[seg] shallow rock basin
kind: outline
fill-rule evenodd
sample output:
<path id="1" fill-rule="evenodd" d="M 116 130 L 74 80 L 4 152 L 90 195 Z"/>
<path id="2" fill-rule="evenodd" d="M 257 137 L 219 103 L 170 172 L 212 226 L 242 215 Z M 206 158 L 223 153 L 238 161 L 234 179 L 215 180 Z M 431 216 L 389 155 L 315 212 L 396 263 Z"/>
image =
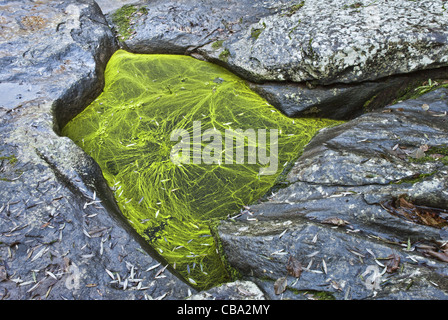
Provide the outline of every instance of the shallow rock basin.
<path id="1" fill-rule="evenodd" d="M 189 57 L 174 55 L 138 55 L 119 50 L 112 57 L 106 69 L 104 91 L 93 103 L 66 125 L 62 132 L 88 153 L 99 164 L 121 210 L 133 228 L 161 254 L 190 284 L 203 288 L 226 281 L 231 277 L 213 236 L 213 223 L 230 215 L 236 215 L 244 206 L 255 202 L 277 183 L 290 162 L 296 159 L 303 148 L 320 128 L 340 123 L 332 120 L 306 119 L 289 119 L 248 88 L 244 81 L 221 67 Z"/>

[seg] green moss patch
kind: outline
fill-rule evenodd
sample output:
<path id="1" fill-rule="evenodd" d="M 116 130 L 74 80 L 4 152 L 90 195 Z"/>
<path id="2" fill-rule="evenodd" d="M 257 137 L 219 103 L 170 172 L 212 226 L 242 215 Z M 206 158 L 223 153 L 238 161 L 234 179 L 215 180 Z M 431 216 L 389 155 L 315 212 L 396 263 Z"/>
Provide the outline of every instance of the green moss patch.
<path id="1" fill-rule="evenodd" d="M 126 40 L 136 31 L 132 28 L 131 23 L 132 18 L 139 14 L 147 14 L 148 10 L 144 7 L 138 8 L 133 5 L 126 5 L 112 13 L 111 18 L 112 21 L 118 34 L 118 38 L 121 40 Z"/>
<path id="2" fill-rule="evenodd" d="M 282 14 L 290 17 L 300 10 L 305 4 L 305 1 L 300 1 L 302 2 L 297 3 L 294 5 L 293 5 L 286 10 L 286 13 Z"/>
<path id="3" fill-rule="evenodd" d="M 123 214 L 135 230 L 193 286 L 205 288 L 228 281 L 231 277 L 211 231 L 211 224 L 237 212 L 244 206 L 255 202 L 271 188 L 288 164 L 293 161 L 319 129 L 339 122 L 317 119 L 289 119 L 248 88 L 245 82 L 225 69 L 210 63 L 179 55 L 152 55 L 132 54 L 119 49 L 111 58 L 106 68 L 104 91 L 93 103 L 66 125 L 63 132 L 98 162 Z M 277 147 L 278 168 L 271 174 L 261 174 L 270 164 L 260 162 L 259 152 L 255 163 L 250 161 L 248 149 L 271 153 Z M 218 133 L 235 134 L 235 143 L 231 143 L 230 148 L 220 149 Z M 249 130 L 267 130 L 266 144 L 245 135 Z M 237 160 L 236 154 L 238 141 L 243 142 L 244 158 Z M 179 153 L 173 152 L 180 145 L 194 146 Z M 270 140 L 275 129 L 278 133 L 277 145 Z M 195 140 L 198 129 L 200 133 L 210 133 Z M 183 132 L 182 136 L 173 139 L 173 132 Z M 227 161 L 226 155 L 232 155 L 232 161 Z M 206 159 L 213 158 L 213 163 L 206 163 Z"/>
<path id="4" fill-rule="evenodd" d="M 255 39 L 255 40 L 259 38 L 260 34 L 266 29 L 266 25 L 263 21 L 262 26 L 262 28 L 252 28 L 251 31 L 251 38 Z"/>
<path id="5" fill-rule="evenodd" d="M 421 174 L 417 174 L 413 176 L 401 179 L 399 181 L 391 183 L 394 184 L 406 184 L 404 183 L 414 184 L 422 181 L 426 179 L 425 178 L 433 176 L 436 172 L 432 172 L 432 173 Z"/>
<path id="6" fill-rule="evenodd" d="M 225 49 L 220 53 L 219 58 L 219 59 L 225 62 L 227 62 L 229 57 L 230 57 L 230 53 L 228 49 Z"/>
<path id="7" fill-rule="evenodd" d="M 411 83 L 408 87 L 398 94 L 398 98 L 397 98 L 391 103 L 395 104 L 401 101 L 412 99 L 416 99 L 425 94 L 440 88 L 448 88 L 448 80 L 444 79 L 440 79 L 434 80 L 429 79 L 423 82 L 417 83 L 415 81 Z"/>
<path id="8" fill-rule="evenodd" d="M 213 50 L 214 49 L 218 49 L 222 47 L 224 40 L 217 40 L 219 41 L 215 41 L 212 45 Z"/>
<path id="9" fill-rule="evenodd" d="M 4 156 L 0 157 L 0 162 L 2 161 L 6 161 L 11 165 L 15 165 L 17 162 L 18 161 L 15 155 L 11 155 L 9 156 Z"/>

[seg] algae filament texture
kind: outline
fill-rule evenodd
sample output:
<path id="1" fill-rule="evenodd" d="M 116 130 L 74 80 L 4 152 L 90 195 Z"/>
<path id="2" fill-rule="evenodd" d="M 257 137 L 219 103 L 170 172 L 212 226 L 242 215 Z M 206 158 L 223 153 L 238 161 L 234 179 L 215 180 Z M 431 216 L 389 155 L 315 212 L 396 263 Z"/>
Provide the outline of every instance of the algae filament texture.
<path id="1" fill-rule="evenodd" d="M 211 224 L 236 212 L 243 206 L 255 202 L 271 188 L 288 163 L 295 160 L 305 146 L 320 128 L 337 124 L 333 121 L 320 119 L 289 119 L 252 91 L 243 80 L 221 67 L 186 56 L 176 55 L 156 55 L 134 54 L 119 49 L 111 58 L 105 71 L 105 86 L 101 95 L 89 106 L 66 125 L 61 133 L 69 137 L 99 164 L 123 214 L 135 230 L 147 241 L 192 285 L 199 288 L 206 288 L 228 281 L 229 275 L 211 232 Z M 219 135 L 228 132 L 235 134 L 244 142 L 244 161 L 228 163 L 223 160 L 210 163 L 201 162 L 205 154 L 219 160 Z M 182 155 L 192 158 L 190 162 L 172 162 L 172 149 L 180 140 L 174 141 L 170 137 L 175 130 L 189 133 L 185 139 L 193 139 L 198 122 L 201 133 L 211 129 L 216 133 L 203 136 L 197 141 L 183 141 L 193 147 Z M 248 161 L 251 151 L 261 147 L 268 155 L 276 142 L 277 153 L 271 160 L 278 161 L 278 169 L 272 174 L 260 176 L 260 169 L 270 164 Z M 267 145 L 261 146 L 258 141 L 243 135 L 253 129 L 256 133 L 260 128 L 268 131 L 277 130 L 278 136 L 275 143 L 266 137 Z M 232 147 L 236 153 L 238 146 L 236 142 Z M 198 147 L 202 152 L 195 152 Z"/>

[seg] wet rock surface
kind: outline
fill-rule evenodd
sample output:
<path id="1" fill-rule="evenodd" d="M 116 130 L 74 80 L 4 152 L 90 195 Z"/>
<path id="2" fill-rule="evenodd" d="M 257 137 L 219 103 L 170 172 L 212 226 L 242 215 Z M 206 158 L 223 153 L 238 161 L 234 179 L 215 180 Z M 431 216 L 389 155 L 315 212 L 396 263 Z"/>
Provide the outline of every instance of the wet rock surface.
<path id="1" fill-rule="evenodd" d="M 190 300 L 266 300 L 265 295 L 255 283 L 250 281 L 242 281 L 238 280 L 233 282 L 223 284 L 208 290 L 200 292 L 187 298 Z"/>
<path id="2" fill-rule="evenodd" d="M 306 84 L 292 83 L 266 82 L 261 84 L 257 83 L 250 83 L 251 88 L 266 99 L 273 105 L 289 117 L 318 117 L 347 120 L 355 118 L 363 113 L 379 109 L 388 105 L 395 99 L 412 88 L 417 87 L 428 79 L 439 79 L 448 78 L 448 68 L 438 68 L 440 69 L 427 70 L 404 75 L 397 75 L 376 81 L 368 81 L 357 84 L 339 84 L 327 86 L 310 86 Z"/>
<path id="3" fill-rule="evenodd" d="M 235 220 L 223 222 L 218 229 L 224 251 L 230 263 L 243 274 L 244 281 L 224 285 L 205 292 L 197 292 L 179 279 L 153 251 L 136 236 L 120 214 L 96 164 L 68 139 L 57 134 L 62 126 L 94 99 L 102 89 L 104 67 L 112 53 L 121 46 L 131 51 L 145 53 L 184 53 L 224 65 L 251 82 L 254 89 L 289 116 L 326 116 L 340 119 L 353 118 L 362 112 L 368 100 L 376 107 L 383 107 L 415 83 L 428 78 L 447 78 L 446 4 L 442 1 L 360 1 L 352 5 L 342 1 L 321 2 L 308 0 L 304 3 L 295 1 L 205 1 L 196 6 L 186 1 L 121 2 L 135 5 L 136 9 L 127 19 L 130 36 L 122 38 L 113 33 L 119 28 L 112 20 L 113 11 L 106 1 L 77 1 L 0 1 L 0 117 L 0 299 L 195 299 L 447 299 L 447 253 L 448 230 L 438 217 L 447 217 L 448 89 L 443 89 L 360 116 L 338 127 L 322 131 L 310 144 L 288 175 L 287 184 L 264 202 L 251 206 L 250 212 Z M 330 12 L 340 12 L 336 18 Z"/>
<path id="4" fill-rule="evenodd" d="M 223 43 L 223 47 L 229 52 L 226 62 L 230 67 L 256 82 L 269 80 L 280 81 L 289 80 L 294 82 L 313 81 L 320 84 L 341 83 L 350 83 L 377 79 L 394 74 L 407 73 L 418 70 L 446 66 L 447 35 L 446 30 L 447 16 L 443 1 L 396 1 L 392 3 L 385 1 L 358 1 L 354 5 L 342 0 L 322 1 L 306 0 L 308 1 L 283 3 L 277 7 L 279 11 L 275 14 L 260 18 L 258 22 Z"/>
<path id="5" fill-rule="evenodd" d="M 324 2 L 315 0 L 299 1 L 208 1 L 192 4 L 188 1 L 157 0 L 149 4 L 143 1 L 134 5 L 134 11 L 117 11 L 119 17 L 124 15 L 127 19 L 115 19 L 112 11 L 107 18 L 116 31 L 125 29 L 126 36 L 118 35 L 124 47 L 130 51 L 142 53 L 171 53 L 188 54 L 225 66 L 245 79 L 252 81 L 255 90 L 287 115 L 296 116 L 319 116 L 335 118 L 354 117 L 364 110 L 367 102 L 372 103 L 369 109 L 383 107 L 392 102 L 410 83 L 405 74 L 422 71 L 421 78 L 448 77 L 447 70 L 432 70 L 448 66 L 447 54 L 448 46 L 446 30 L 448 15 L 443 1 L 361 1 L 350 3 L 340 0 L 335 0 Z"/>
<path id="6" fill-rule="evenodd" d="M 256 23 L 262 18 L 278 11 L 278 7 L 292 2 L 291 0 L 273 1 L 266 1 L 262 2 L 253 0 L 243 1 L 222 1 L 214 0 L 197 2 L 193 3 L 187 0 L 174 1 L 158 0 L 148 4 L 143 1 L 134 5 L 134 12 L 128 8 L 130 13 L 126 14 L 124 10 L 118 10 L 109 14 L 107 18 L 116 31 L 123 30 L 122 20 L 115 18 L 123 15 L 128 18 L 127 27 L 131 34 L 126 36 L 119 34 L 118 38 L 122 41 L 124 46 L 130 51 L 144 53 L 165 53 L 169 52 L 183 54 L 194 51 L 199 48 L 208 44 L 214 47 L 221 47 L 222 41 L 248 28 L 251 24 Z"/>
<path id="7" fill-rule="evenodd" d="M 369 113 L 338 127 L 321 131 L 309 145 L 288 175 L 289 185 L 272 195 L 268 201 L 250 207 L 250 211 L 236 221 L 222 223 L 219 233 L 229 261 L 249 278 L 255 280 L 272 299 L 304 299 L 309 292 L 325 292 L 328 297 L 339 299 L 446 299 L 448 292 L 446 256 L 448 199 L 447 186 L 448 168 L 445 161 L 416 161 L 415 152 L 423 145 L 430 147 L 445 146 L 448 140 L 448 89 L 440 89 L 427 94 L 416 100 L 409 100 L 375 113 Z M 412 211 L 417 206 L 425 207 L 419 213 L 434 213 L 434 208 L 442 208 L 441 217 L 445 222 L 439 226 L 412 221 L 404 212 Z M 301 266 L 301 278 L 288 274 L 287 265 L 290 258 L 297 260 Z M 274 281 L 286 277 L 286 291 L 279 293 L 274 291 Z M 400 205 L 390 206 L 396 199 L 400 199 Z"/>
<path id="8" fill-rule="evenodd" d="M 0 2 L 0 17 L 3 29 L 0 47 L 0 87 L 2 91 L 0 133 L 0 299 L 175 299 L 187 296 L 189 287 L 181 281 L 159 261 L 148 254 L 147 248 L 133 237 L 130 230 L 120 219 L 104 185 L 98 167 L 68 139 L 57 135 L 55 131 L 90 102 L 102 90 L 102 72 L 109 57 L 118 46 L 98 6 L 92 1 L 48 1 L 44 3 L 30 1 Z"/>

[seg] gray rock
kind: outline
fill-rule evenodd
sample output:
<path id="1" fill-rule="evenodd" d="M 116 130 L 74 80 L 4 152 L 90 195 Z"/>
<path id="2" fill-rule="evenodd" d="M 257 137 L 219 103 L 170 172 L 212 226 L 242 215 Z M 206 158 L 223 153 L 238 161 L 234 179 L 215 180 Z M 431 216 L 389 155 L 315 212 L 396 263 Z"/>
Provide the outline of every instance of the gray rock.
<path id="1" fill-rule="evenodd" d="M 189 297 L 188 296 L 188 300 L 265 300 L 265 295 L 256 284 L 250 281 L 242 281 L 236 280 L 238 281 L 223 284 L 219 286 L 213 288 L 206 291 L 202 291 Z"/>
<path id="2" fill-rule="evenodd" d="M 143 2 L 136 4 L 135 8 L 145 8 L 144 13 L 140 12 L 132 15 L 129 20 L 129 29 L 133 31 L 131 37 L 123 37 L 123 45 L 132 52 L 147 53 L 174 53 L 185 54 L 205 45 L 228 38 L 246 28 L 251 24 L 257 22 L 260 18 L 277 11 L 275 0 L 261 3 L 255 0 L 233 1 L 208 0 L 195 3 L 187 0 L 174 1 L 156 0 L 149 3 Z M 114 19 L 114 11 L 107 16 L 109 21 L 116 31 L 119 31 L 121 26 Z M 292 0 L 283 0 L 278 3 L 292 3 Z"/>
<path id="3" fill-rule="evenodd" d="M 2 143 L 0 150 L 0 299 L 179 299 L 187 296 L 190 287 L 176 277 L 175 270 L 166 270 L 155 279 L 156 274 L 166 265 L 145 243 L 141 243 L 120 215 L 97 165 L 67 138 L 57 135 L 58 129 L 90 103 L 102 89 L 104 67 L 110 56 L 118 47 L 111 31 L 99 7 L 92 1 L 0 1 L 0 19 L 3 31 L 0 40 L 0 90 L 1 94 L 0 115 L 0 139 Z"/>
<path id="4" fill-rule="evenodd" d="M 445 162 L 428 159 L 417 161 L 413 157 L 414 151 L 423 145 L 431 147 L 448 145 L 448 89 L 439 89 L 423 96 L 417 100 L 409 100 L 377 112 L 364 115 L 341 126 L 323 130 L 312 140 L 287 176 L 289 185 L 272 194 L 267 201 L 251 206 L 250 213 L 233 222 L 225 222 L 220 226 L 219 234 L 230 263 L 250 279 L 260 285 L 270 298 L 302 299 L 305 292 L 312 291 L 318 296 L 346 299 L 382 298 L 387 299 L 448 299 L 448 284 L 444 278 L 448 270 L 446 262 L 440 261 L 428 252 L 440 250 L 447 242 L 446 229 L 413 222 L 394 213 L 391 203 L 405 195 L 412 204 L 428 208 L 442 208 L 440 212 L 446 220 L 448 204 L 448 168 Z M 381 281 L 373 289 L 366 281 L 367 275 L 375 269 L 381 273 L 387 260 L 376 260 L 373 256 L 385 258 L 391 255 L 400 256 L 400 270 L 381 275 Z M 289 257 L 294 257 L 301 263 L 304 270 L 299 280 L 287 274 L 286 267 Z M 274 293 L 274 281 L 287 276 L 288 288 L 283 295 Z"/>
<path id="5" fill-rule="evenodd" d="M 433 261 L 413 252 L 405 252 L 402 248 L 389 245 L 355 232 L 349 233 L 349 229 L 341 228 L 333 229 L 328 226 L 310 221 L 302 221 L 298 217 L 290 219 L 249 222 L 226 223 L 221 226 L 220 232 L 230 261 L 262 288 L 269 299 L 292 299 L 297 300 L 310 298 L 343 299 L 371 299 L 381 297 L 387 299 L 447 299 L 446 267 L 443 263 Z M 383 272 L 388 261 L 375 259 L 387 257 L 394 254 L 400 258 L 400 270 L 392 273 Z M 299 279 L 288 274 L 286 267 L 291 256 L 297 259 L 303 268 Z M 275 292 L 275 281 L 286 277 L 287 287 L 284 292 Z"/>
<path id="6" fill-rule="evenodd" d="M 118 45 L 109 26 L 111 15 L 106 20 L 97 4 L 91 0 L 35 2 L 28 1 L 0 1 L 0 16 L 3 32 L 0 36 L 0 138 L 2 142 L 0 155 L 0 299 L 182 299 L 188 296 L 195 298 L 250 299 L 306 298 L 447 299 L 446 264 L 427 252 L 438 249 L 448 240 L 446 230 L 413 223 L 390 214 L 391 200 L 406 194 L 415 205 L 448 208 L 447 165 L 440 161 L 409 162 L 420 146 L 447 146 L 447 90 L 435 91 L 419 99 L 392 106 L 387 111 L 370 113 L 338 127 L 322 131 L 310 144 L 288 176 L 288 186 L 271 195 L 269 200 L 252 207 L 250 219 L 223 223 L 218 231 L 230 263 L 252 281 L 231 283 L 199 293 L 177 277 L 175 269 L 164 269 L 165 263 L 135 232 L 122 217 L 97 165 L 67 138 L 58 135 L 60 128 L 92 101 L 102 89 L 105 64 Z M 304 7 L 294 8 L 296 1 L 207 1 L 201 6 L 182 1 L 156 1 L 135 5 L 149 9 L 129 18 L 131 37 L 122 41 L 122 46 L 136 52 L 155 53 L 187 53 L 217 62 L 256 82 L 265 81 L 300 82 L 279 88 L 269 83 L 256 85 L 268 95 L 279 92 L 278 100 L 285 112 L 305 112 L 323 104 L 332 106 L 324 112 L 343 117 L 357 109 L 363 100 L 397 87 L 387 85 L 388 80 L 398 85 L 398 79 L 375 81 L 387 75 L 446 66 L 446 14 L 441 1 L 373 2 L 367 7 L 353 8 L 335 0 L 330 5 L 307 0 Z M 385 269 L 373 267 L 388 261 L 373 258 L 392 255 L 400 256 L 400 270 L 379 275 Z M 381 20 L 382 35 L 362 27 L 360 16 L 367 15 L 375 26 L 374 6 Z M 304 266 L 300 280 L 287 274 L 285 266 L 292 255 Z M 315 80 L 326 88 L 330 84 L 340 91 L 335 95 L 321 90 L 307 91 L 303 82 Z M 288 102 L 297 91 L 315 101 L 302 108 Z M 331 104 L 335 96 L 343 97 L 360 94 L 344 111 L 336 111 L 344 100 Z M 283 278 L 287 280 L 287 289 L 278 295 L 274 289 L 274 282 Z M 324 223 L 334 216 L 347 221 L 348 225 L 334 226 Z M 301 20 L 312 29 L 307 33 L 296 27 Z M 339 7 L 344 14 L 337 18 L 329 13 Z M 300 59 L 302 67 L 294 67 Z M 312 22 L 321 18 L 321 25 Z M 108 12 L 104 1 L 103 11 Z"/>
<path id="7" fill-rule="evenodd" d="M 141 53 L 170 53 L 187 54 L 219 64 L 231 70 L 252 83 L 252 88 L 285 114 L 294 117 L 313 116 L 340 119 L 351 119 L 368 110 L 383 107 L 399 97 L 401 93 L 430 78 L 448 78 L 447 67 L 447 27 L 448 16 L 442 0 L 434 1 L 359 1 L 350 5 L 344 0 L 320 1 L 315 0 L 299 1 L 221 1 L 209 0 L 194 4 L 189 1 L 158 0 L 136 4 L 135 13 L 130 15 L 125 27 L 130 35 L 122 38 L 122 46 L 131 51 Z M 124 22 L 113 21 L 114 13 L 108 15 L 109 23 L 118 31 Z"/>
<path id="8" fill-rule="evenodd" d="M 407 73 L 418 70 L 447 66 L 447 28 L 448 14 L 444 7 L 443 1 L 393 1 L 382 0 L 373 2 L 366 0 L 358 1 L 356 5 L 351 5 L 343 0 L 333 0 L 324 2 L 316 0 L 305 0 L 303 6 L 292 13 L 282 11 L 262 18 L 244 31 L 224 43 L 223 47 L 228 50 L 226 62 L 231 69 L 248 79 L 257 82 L 270 80 L 299 82 L 314 81 L 320 84 L 349 83 L 379 79 L 389 75 Z M 256 29 L 263 30 L 255 38 L 250 31 Z M 218 58 L 216 54 L 210 53 L 213 57 Z"/>

